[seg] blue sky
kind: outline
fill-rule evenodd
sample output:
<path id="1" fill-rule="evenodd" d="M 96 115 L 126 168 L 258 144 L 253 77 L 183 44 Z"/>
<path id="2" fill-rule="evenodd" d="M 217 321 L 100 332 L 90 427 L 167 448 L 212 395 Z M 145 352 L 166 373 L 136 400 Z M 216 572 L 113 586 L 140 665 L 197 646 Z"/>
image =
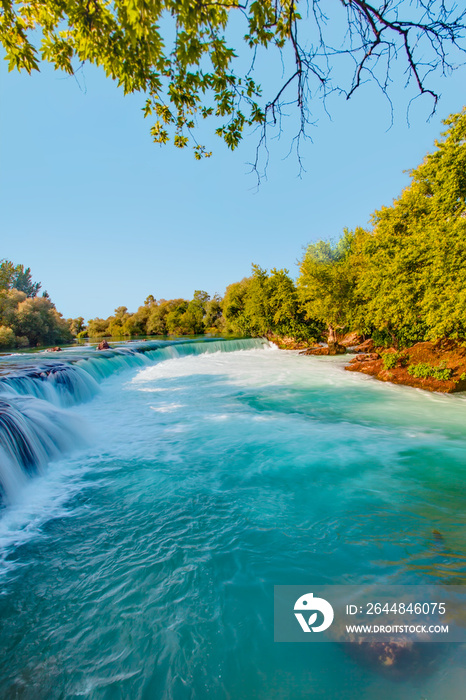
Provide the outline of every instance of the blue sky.
<path id="1" fill-rule="evenodd" d="M 373 86 L 365 86 L 349 101 L 335 97 L 330 104 L 332 120 L 322 115 L 312 132 L 313 142 L 303 146 L 305 172 L 300 180 L 295 157 L 284 159 L 294 127 L 290 122 L 280 142 L 272 144 L 268 178 L 257 191 L 247 163 L 254 157 L 256 138 L 253 134 L 232 154 L 215 136 L 203 139 L 214 151 L 212 159 L 196 163 L 190 151 L 152 145 L 148 121 L 142 118 L 143 97 L 123 95 L 99 70 L 87 67 L 78 81 L 47 68 L 32 76 L 9 73 L 3 64 L 0 69 L 1 91 L 0 141 L 1 175 L 1 257 L 28 265 L 65 316 L 106 317 L 122 304 L 135 311 L 149 293 L 158 298 L 191 297 L 195 288 L 222 294 L 227 285 L 249 274 L 252 261 L 264 267 L 287 267 L 295 277 L 303 246 L 320 238 L 338 237 L 345 226 L 366 225 L 373 210 L 390 202 L 410 180 L 404 171 L 417 165 L 442 131 L 441 119 L 463 107 L 465 75 L 464 69 L 434 84 L 442 94 L 436 115 L 427 123 L 431 104 L 419 99 L 412 108 L 410 129 L 406 121 L 407 95 L 402 86 L 394 90 L 395 122 L 389 131 L 390 113 L 386 102 Z"/>

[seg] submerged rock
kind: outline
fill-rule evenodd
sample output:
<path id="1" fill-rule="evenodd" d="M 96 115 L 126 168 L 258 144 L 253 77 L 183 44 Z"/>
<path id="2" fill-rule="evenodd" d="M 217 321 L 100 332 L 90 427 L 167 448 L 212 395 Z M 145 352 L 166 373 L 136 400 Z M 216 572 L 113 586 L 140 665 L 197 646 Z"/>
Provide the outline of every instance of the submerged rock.
<path id="1" fill-rule="evenodd" d="M 382 676 L 400 680 L 420 675 L 425 676 L 434 670 L 434 664 L 443 652 L 442 645 L 431 642 L 414 642 L 407 638 L 388 641 L 365 641 L 345 643 L 345 649 L 349 655 L 362 665 L 368 667 Z"/>

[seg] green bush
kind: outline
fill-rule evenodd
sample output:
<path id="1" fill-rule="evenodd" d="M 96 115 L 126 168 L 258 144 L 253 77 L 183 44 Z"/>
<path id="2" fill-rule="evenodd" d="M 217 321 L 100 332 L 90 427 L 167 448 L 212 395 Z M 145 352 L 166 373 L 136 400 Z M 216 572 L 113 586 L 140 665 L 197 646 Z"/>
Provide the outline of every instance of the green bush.
<path id="1" fill-rule="evenodd" d="M 416 343 L 426 340 L 426 325 L 419 323 L 411 325 L 402 327 L 396 330 L 391 334 L 386 330 L 380 330 L 374 329 L 368 334 L 372 337 L 375 347 L 382 346 L 387 348 L 395 346 L 395 347 L 404 348 L 410 347 Z"/>
<path id="2" fill-rule="evenodd" d="M 15 335 L 13 330 L 9 327 L 4 325 L 0 325 L 0 347 L 13 347 L 15 344 Z"/>
<path id="3" fill-rule="evenodd" d="M 433 378 L 441 381 L 445 381 L 451 378 L 453 370 L 445 367 L 443 362 L 439 367 L 434 367 L 426 363 L 421 363 L 414 365 L 410 365 L 408 368 L 408 373 L 415 378 Z"/>
<path id="4" fill-rule="evenodd" d="M 383 353 L 382 357 L 384 369 L 388 370 L 393 368 L 396 366 L 399 359 L 399 353 Z"/>

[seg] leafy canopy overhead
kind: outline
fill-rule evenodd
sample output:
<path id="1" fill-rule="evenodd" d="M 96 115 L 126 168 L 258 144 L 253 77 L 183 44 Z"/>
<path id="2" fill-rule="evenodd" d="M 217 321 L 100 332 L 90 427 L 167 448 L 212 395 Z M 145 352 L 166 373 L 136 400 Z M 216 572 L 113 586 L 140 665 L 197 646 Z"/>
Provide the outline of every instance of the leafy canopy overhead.
<path id="1" fill-rule="evenodd" d="M 253 2 L 234 0 L 63 0 L 2 0 L 0 7 L 0 35 L 10 70 L 39 70 L 40 59 L 72 75 L 86 62 L 99 66 L 128 93 L 141 92 L 146 98 L 144 114 L 152 118 L 151 131 L 154 141 L 163 144 L 171 140 L 181 149 L 191 142 L 197 159 L 211 154 L 195 138 L 197 119 L 214 117 L 216 132 L 232 150 L 242 139 L 244 127 L 261 126 L 261 143 L 265 141 L 267 124 L 280 124 L 284 105 L 297 104 L 300 123 L 298 137 L 303 136 L 310 119 L 310 106 L 313 96 L 325 97 L 334 90 L 349 97 L 366 80 L 375 80 L 386 94 L 390 82 L 392 63 L 397 57 L 404 62 L 406 81 L 413 81 L 418 94 L 429 93 L 436 104 L 437 96 L 427 82 L 433 72 L 448 73 L 464 49 L 465 13 L 451 0 L 386 0 L 379 5 L 359 0 L 315 0 L 296 2 L 289 0 L 262 0 Z M 284 69 L 270 95 L 264 98 L 255 77 L 257 50 L 275 48 L 281 53 Z M 246 47 L 247 64 L 237 56 Z"/>

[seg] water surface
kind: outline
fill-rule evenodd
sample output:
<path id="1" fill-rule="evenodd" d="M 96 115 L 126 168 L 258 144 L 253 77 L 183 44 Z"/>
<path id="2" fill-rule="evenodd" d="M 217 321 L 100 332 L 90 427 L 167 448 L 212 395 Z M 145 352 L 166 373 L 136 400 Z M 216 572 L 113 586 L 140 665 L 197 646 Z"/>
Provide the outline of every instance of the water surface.
<path id="1" fill-rule="evenodd" d="M 203 355 L 202 343 L 152 355 L 116 373 L 92 369 L 101 389 L 85 402 L 54 409 L 71 421 L 76 440 L 67 453 L 16 489 L 0 520 L 2 568 L 0 607 L 0 697 L 37 700 L 68 698 L 166 700 L 230 699 L 421 700 L 463 700 L 466 676 L 462 646 L 456 645 L 414 677 L 392 679 L 360 665 L 338 645 L 273 644 L 273 584 L 466 582 L 464 485 L 466 472 L 466 403 L 462 396 L 441 396 L 384 384 L 344 371 L 342 358 L 312 358 L 278 350 L 258 341 L 244 341 L 240 351 L 220 340 Z M 442 544 L 432 534 L 432 529 L 443 533 Z"/>

